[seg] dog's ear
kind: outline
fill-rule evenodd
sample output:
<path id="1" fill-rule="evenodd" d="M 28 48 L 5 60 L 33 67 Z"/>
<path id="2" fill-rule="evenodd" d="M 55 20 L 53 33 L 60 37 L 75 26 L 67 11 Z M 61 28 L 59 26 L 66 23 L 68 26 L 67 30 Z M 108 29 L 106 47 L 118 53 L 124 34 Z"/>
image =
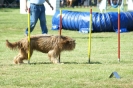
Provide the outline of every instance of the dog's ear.
<path id="1" fill-rule="evenodd" d="M 73 40 L 69 43 L 73 44 L 77 44 L 75 42 L 75 40 Z"/>
<path id="2" fill-rule="evenodd" d="M 66 40 L 61 43 L 67 44 L 71 44 L 75 43 L 75 40 Z"/>
<path id="3" fill-rule="evenodd" d="M 66 36 L 61 36 L 62 41 L 60 42 L 66 44 L 71 44 L 75 42 L 76 41 L 71 38 Z"/>
<path id="4" fill-rule="evenodd" d="M 74 40 L 69 40 L 68 43 L 70 44 L 72 44 L 76 41 Z"/>

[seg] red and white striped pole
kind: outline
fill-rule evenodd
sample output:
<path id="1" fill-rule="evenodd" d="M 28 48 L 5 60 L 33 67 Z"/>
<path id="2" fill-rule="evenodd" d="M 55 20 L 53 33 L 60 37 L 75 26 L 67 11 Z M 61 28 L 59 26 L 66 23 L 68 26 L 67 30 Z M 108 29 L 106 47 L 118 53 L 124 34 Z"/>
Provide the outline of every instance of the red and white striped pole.
<path id="1" fill-rule="evenodd" d="M 120 63 L 120 5 L 118 8 L 118 60 Z"/>
<path id="2" fill-rule="evenodd" d="M 62 10 L 60 8 L 60 16 L 59 29 L 59 35 L 61 36 L 62 24 Z M 59 55 L 59 64 L 60 62 L 60 53 Z"/>
<path id="3" fill-rule="evenodd" d="M 92 28 L 92 8 L 90 8 L 90 16 L 89 29 L 89 39 L 88 52 L 88 62 L 90 63 L 91 50 L 91 40 Z"/>

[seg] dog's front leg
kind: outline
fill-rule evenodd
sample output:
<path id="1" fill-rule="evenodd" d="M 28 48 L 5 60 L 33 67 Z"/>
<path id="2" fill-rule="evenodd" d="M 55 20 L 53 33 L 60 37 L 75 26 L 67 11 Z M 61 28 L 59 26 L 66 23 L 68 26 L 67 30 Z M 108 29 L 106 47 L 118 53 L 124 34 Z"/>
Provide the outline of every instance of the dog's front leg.
<path id="1" fill-rule="evenodd" d="M 50 50 L 48 53 L 48 54 L 50 61 L 56 64 L 56 63 L 60 63 L 59 62 L 57 59 L 58 56 L 56 54 L 54 50 Z"/>

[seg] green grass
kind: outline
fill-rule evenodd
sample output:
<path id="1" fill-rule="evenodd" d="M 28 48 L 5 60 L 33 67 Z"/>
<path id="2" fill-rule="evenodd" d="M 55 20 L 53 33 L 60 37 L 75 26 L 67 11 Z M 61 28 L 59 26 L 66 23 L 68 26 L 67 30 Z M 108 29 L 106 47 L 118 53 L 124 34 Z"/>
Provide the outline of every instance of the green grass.
<path id="1" fill-rule="evenodd" d="M 132 69 L 133 65 L 133 32 L 123 33 L 121 35 L 121 55 L 120 62 L 118 62 L 117 51 L 117 33 L 113 32 L 108 32 L 92 33 L 91 59 L 91 63 L 89 65 L 88 62 L 88 34 L 83 34 L 76 31 L 62 30 L 62 35 L 67 35 L 75 39 L 76 41 L 76 47 L 74 51 L 68 52 L 63 52 L 61 55 L 61 62 L 65 63 L 63 64 L 52 64 L 48 59 L 47 54 L 40 53 L 35 51 L 33 55 L 30 60 L 31 64 L 27 64 L 27 61 L 25 61 L 26 64 L 17 65 L 13 64 L 13 60 L 14 56 L 19 52 L 17 51 L 12 51 L 5 46 L 5 40 L 7 39 L 12 42 L 17 41 L 24 37 L 24 33 L 25 29 L 27 26 L 27 15 L 24 15 L 19 13 L 19 9 L 12 9 L 2 8 L 4 9 L 0 9 L 0 88 L 132 88 L 133 86 L 133 73 Z M 47 25 L 49 30 L 49 34 L 59 35 L 59 31 L 55 31 L 51 30 L 52 22 L 51 24 L 52 16 L 47 16 Z M 121 79 L 111 78 L 109 78 L 110 74 L 116 70 L 121 77 Z M 31 34 L 32 35 L 41 33 L 39 22 L 38 22 L 34 30 Z M 89 8 L 62 8 L 64 9 L 78 11 L 89 11 Z M 115 9 L 111 8 L 110 11 L 118 11 Z M 98 9 L 94 7 L 93 11 L 98 11 Z"/>

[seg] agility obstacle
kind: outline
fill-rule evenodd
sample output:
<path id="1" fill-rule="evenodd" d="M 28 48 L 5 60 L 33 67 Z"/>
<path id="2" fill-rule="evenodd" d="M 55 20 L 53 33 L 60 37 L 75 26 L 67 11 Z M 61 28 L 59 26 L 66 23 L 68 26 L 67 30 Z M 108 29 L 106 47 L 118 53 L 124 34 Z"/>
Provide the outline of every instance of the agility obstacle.
<path id="1" fill-rule="evenodd" d="M 120 19 L 120 5 L 118 8 L 118 60 L 120 63 L 120 24 L 121 26 Z"/>
<path id="2" fill-rule="evenodd" d="M 60 19 L 59 23 L 60 21 L 59 26 L 59 35 L 61 36 L 62 24 L 62 10 L 60 8 Z M 60 62 L 60 53 L 59 55 L 59 64 Z"/>
<path id="3" fill-rule="evenodd" d="M 111 6 L 115 8 L 119 7 L 118 8 L 118 60 L 120 63 L 120 26 L 121 24 L 120 19 L 121 21 L 120 14 L 120 4 L 122 9 L 123 9 L 123 0 L 119 1 L 121 0 L 113 1 L 111 0 Z"/>
<path id="4" fill-rule="evenodd" d="M 52 19 L 52 30 L 58 30 L 60 27 L 61 26 L 62 29 L 69 30 L 74 30 L 78 31 L 82 33 L 89 33 L 89 39 L 88 56 L 88 61 L 90 64 L 91 47 L 91 32 L 112 32 L 114 31 L 118 33 L 118 60 L 120 63 L 120 33 L 124 32 L 133 31 L 133 24 L 132 26 L 133 20 L 133 13 L 132 11 L 124 12 L 120 12 L 120 6 L 118 6 L 118 12 L 99 13 L 95 12 L 92 13 L 91 11 L 89 12 L 85 12 L 71 11 L 63 10 L 62 12 L 62 16 L 61 14 L 62 18 L 60 19 L 60 18 L 59 11 L 56 12 Z M 59 24 L 60 20 L 61 20 L 62 24 L 62 25 Z M 92 28 L 91 25 L 89 25 L 89 23 L 92 24 Z"/>
<path id="5" fill-rule="evenodd" d="M 88 33 L 89 31 L 88 26 L 89 28 L 89 22 L 90 12 L 82 12 L 74 11 L 62 10 L 62 29 L 67 30 L 73 30 L 78 31 L 82 33 Z M 112 12 L 104 13 L 92 12 L 92 32 L 118 32 L 118 12 Z M 132 11 L 129 11 L 125 12 L 120 12 L 121 16 L 120 14 L 120 20 L 121 18 L 120 23 L 121 23 L 120 27 L 120 31 L 121 33 L 124 32 L 133 31 L 133 24 L 132 26 L 133 20 L 133 13 Z M 52 30 L 58 30 L 59 28 L 60 11 L 58 9 L 54 15 L 52 19 Z"/>
<path id="6" fill-rule="evenodd" d="M 89 41 L 88 45 L 89 43 L 88 48 L 88 61 L 90 64 L 91 51 L 91 40 L 92 36 L 91 38 L 92 28 L 92 8 L 90 8 L 90 16 L 89 29 Z"/>
<path id="7" fill-rule="evenodd" d="M 30 8 L 28 8 L 28 63 L 30 63 Z"/>

